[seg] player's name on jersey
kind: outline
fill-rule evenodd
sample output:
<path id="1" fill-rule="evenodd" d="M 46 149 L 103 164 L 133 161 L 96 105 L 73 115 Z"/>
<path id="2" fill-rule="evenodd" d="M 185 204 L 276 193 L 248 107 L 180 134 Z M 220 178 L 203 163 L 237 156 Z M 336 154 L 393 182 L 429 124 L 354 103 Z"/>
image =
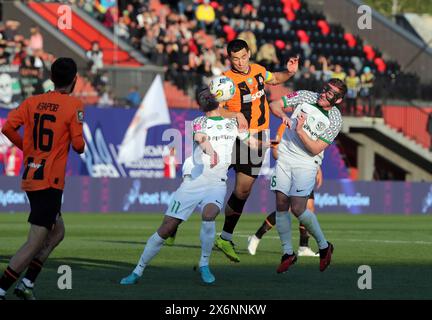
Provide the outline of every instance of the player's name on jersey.
<path id="1" fill-rule="evenodd" d="M 46 111 L 57 112 L 60 106 L 60 105 L 52 103 L 42 102 L 37 105 L 37 110 L 44 111 Z"/>

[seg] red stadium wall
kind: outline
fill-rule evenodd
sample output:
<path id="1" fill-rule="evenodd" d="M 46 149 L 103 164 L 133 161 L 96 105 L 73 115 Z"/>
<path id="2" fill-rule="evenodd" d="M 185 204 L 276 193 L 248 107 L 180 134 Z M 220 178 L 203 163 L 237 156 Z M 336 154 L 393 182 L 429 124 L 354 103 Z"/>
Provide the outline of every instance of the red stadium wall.
<path id="1" fill-rule="evenodd" d="M 428 108 L 420 108 L 409 106 L 383 106 L 383 115 L 385 123 L 389 126 L 401 132 L 411 139 L 420 144 L 424 147 L 429 149 L 431 145 L 431 137 L 427 130 L 427 124 L 429 113 L 432 112 L 432 107 Z"/>
<path id="2" fill-rule="evenodd" d="M 129 55 L 129 53 L 121 49 L 115 44 L 113 40 L 106 37 L 91 25 L 84 20 L 72 10 L 72 18 L 73 28 L 69 30 L 68 29 L 62 30 L 63 34 L 73 41 L 84 50 L 90 50 L 93 41 L 98 41 L 101 49 L 102 49 L 104 57 L 103 56 L 104 63 L 109 65 L 113 64 L 129 66 L 139 66 L 141 64 Z M 54 27 L 57 28 L 57 24 L 59 16 L 57 12 L 58 8 L 61 4 L 57 3 L 42 3 L 30 2 L 28 5 L 34 12 L 38 14 Z"/>

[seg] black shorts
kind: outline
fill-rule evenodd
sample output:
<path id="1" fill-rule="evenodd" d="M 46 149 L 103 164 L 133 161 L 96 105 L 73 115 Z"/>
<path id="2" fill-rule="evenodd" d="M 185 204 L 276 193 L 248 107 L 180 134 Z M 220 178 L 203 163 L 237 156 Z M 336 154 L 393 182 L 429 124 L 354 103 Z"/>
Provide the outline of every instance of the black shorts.
<path id="1" fill-rule="evenodd" d="M 261 148 L 257 150 L 251 150 L 248 145 L 242 142 L 238 139 L 236 139 L 236 143 L 234 145 L 235 149 L 233 153 L 232 165 L 229 167 L 234 169 L 236 172 L 240 172 L 254 178 L 257 178 L 261 169 L 265 154 L 265 150 Z"/>
<path id="2" fill-rule="evenodd" d="M 314 189 L 309 196 L 308 200 L 309 199 L 314 200 Z"/>
<path id="3" fill-rule="evenodd" d="M 53 229 L 58 219 L 61 215 L 61 208 L 62 196 L 63 190 L 51 188 L 47 189 L 34 191 L 27 191 L 26 193 L 30 203 L 31 211 L 28 220 L 29 223 L 39 226 L 45 227 L 49 230 Z"/>

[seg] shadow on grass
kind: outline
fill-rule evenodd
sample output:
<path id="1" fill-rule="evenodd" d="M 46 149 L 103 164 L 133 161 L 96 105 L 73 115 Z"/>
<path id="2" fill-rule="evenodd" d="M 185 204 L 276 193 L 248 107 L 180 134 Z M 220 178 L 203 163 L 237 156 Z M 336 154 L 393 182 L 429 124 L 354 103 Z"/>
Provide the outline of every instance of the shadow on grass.
<path id="1" fill-rule="evenodd" d="M 141 245 L 143 249 L 147 242 L 143 241 L 135 241 L 113 240 L 102 240 L 88 239 L 88 241 L 99 242 L 109 243 L 114 244 L 120 244 L 137 245 Z M 182 243 L 177 241 L 174 245 L 170 246 L 166 246 L 172 248 L 179 247 L 177 248 L 194 249 L 201 249 L 201 246 L 199 244 L 197 245 L 182 244 Z M 260 249 L 260 252 L 265 253 L 280 254 L 281 252 L 279 251 L 275 251 L 263 249 Z M 238 253 L 246 254 L 249 254 L 247 250 L 248 249 L 239 249 L 236 245 L 235 250 Z M 218 251 L 220 250 L 214 247 L 214 250 Z"/>
<path id="2" fill-rule="evenodd" d="M 179 299 L 204 300 L 236 300 L 245 299 L 249 300 L 334 299 L 432 299 L 432 273 L 430 265 L 398 265 L 384 264 L 372 265 L 372 290 L 360 290 L 357 285 L 361 274 L 357 273 L 358 265 L 333 263 L 323 274 L 318 269 L 318 261 L 300 261 L 284 274 L 276 274 L 277 263 L 259 261 L 255 264 L 235 264 L 218 262 L 211 266 L 213 272 L 216 277 L 216 284 L 212 286 L 205 286 L 201 282 L 199 273 L 191 266 L 173 264 L 166 260 L 147 267 L 142 278 L 137 285 L 123 286 L 119 284 L 120 279 L 130 273 L 136 265 L 130 263 L 112 260 L 85 258 L 63 257 L 48 260 L 38 280 L 36 290 L 39 299 L 106 299 L 110 300 L 129 299 L 143 299 L 147 300 L 160 299 L 174 300 Z M 57 283 L 60 276 L 57 272 L 59 265 L 68 265 L 72 268 L 73 290 L 58 290 Z M 0 256 L 0 262 L 7 263 L 10 257 Z"/>

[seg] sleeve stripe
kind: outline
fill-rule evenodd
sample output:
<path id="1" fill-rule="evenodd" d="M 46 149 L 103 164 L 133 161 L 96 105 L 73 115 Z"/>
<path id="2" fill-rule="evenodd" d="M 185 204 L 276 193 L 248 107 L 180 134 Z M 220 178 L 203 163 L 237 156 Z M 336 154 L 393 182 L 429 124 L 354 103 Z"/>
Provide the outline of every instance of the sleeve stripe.
<path id="1" fill-rule="evenodd" d="M 333 143 L 328 140 L 322 137 L 319 137 L 319 139 L 325 142 L 330 145 L 331 144 Z"/>
<path id="2" fill-rule="evenodd" d="M 282 96 L 282 99 L 284 108 L 288 107 L 289 106 L 288 103 L 286 96 Z"/>
<path id="3" fill-rule="evenodd" d="M 270 81 L 273 77 L 273 74 L 271 72 L 267 71 L 266 70 L 265 78 L 265 82 L 266 82 Z"/>

